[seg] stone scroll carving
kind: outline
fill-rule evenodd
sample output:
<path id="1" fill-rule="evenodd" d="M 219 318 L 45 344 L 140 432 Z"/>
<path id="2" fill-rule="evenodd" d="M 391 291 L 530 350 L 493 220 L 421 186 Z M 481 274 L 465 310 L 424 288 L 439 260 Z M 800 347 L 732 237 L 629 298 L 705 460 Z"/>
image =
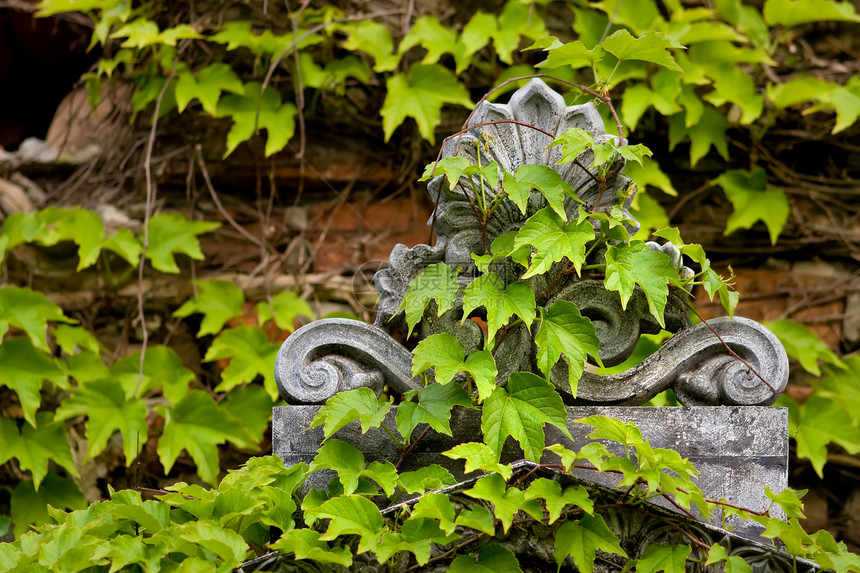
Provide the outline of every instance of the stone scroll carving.
<path id="1" fill-rule="evenodd" d="M 477 276 L 471 254 L 484 252 L 485 245 L 504 233 L 520 228 L 526 219 L 546 205 L 545 197 L 532 190 L 525 214 L 505 198 L 482 234 L 465 194 L 480 183 L 464 176 L 452 190 L 438 176 L 428 183 L 428 191 L 437 208 L 431 223 L 438 239 L 435 245 L 396 246 L 390 256 L 388 268 L 375 274 L 375 282 L 381 301 L 374 326 L 341 319 L 320 320 L 294 332 L 282 346 L 276 365 L 276 377 L 281 394 L 289 403 L 322 403 L 337 392 L 362 386 L 397 393 L 422 387 L 411 376 L 411 354 L 398 342 L 406 333 L 405 322 L 398 308 L 412 279 L 430 264 L 444 262 L 461 270 L 457 279 L 463 288 Z M 666 329 L 675 334 L 657 353 L 628 371 L 612 375 L 583 374 L 575 400 L 570 393 L 566 363 L 558 362 L 550 378 L 568 404 L 636 405 L 671 387 L 684 405 L 771 405 L 784 389 L 788 378 L 788 359 L 779 341 L 761 324 L 737 317 L 691 326 L 683 300 L 670 293 L 665 315 Z M 508 104 L 483 102 L 469 121 L 473 127 L 461 137 L 448 139 L 443 147 L 443 156 L 455 154 L 486 163 L 494 159 L 505 172 L 524 164 L 546 164 L 573 186 L 584 205 L 566 198 L 565 211 L 574 218 L 580 209 L 604 209 L 619 205 L 625 214 L 632 200 L 631 183 L 618 166 L 615 176 L 602 183 L 582 166 L 592 164 L 590 149 L 581 155 L 578 163 L 557 164 L 562 154 L 558 147 L 547 148 L 554 135 L 573 127 L 589 130 L 598 142 L 610 139 L 593 104 L 567 106 L 561 95 L 536 78 L 513 94 Z M 657 333 L 661 328 L 649 313 L 643 292 L 637 291 L 623 310 L 617 293 L 604 290 L 601 282 L 570 276 L 543 305 L 559 300 L 573 301 L 596 326 L 604 365 L 619 364 L 631 354 L 641 333 Z M 504 385 L 512 371 L 537 371 L 533 333 L 519 327 L 508 332 L 496 353 L 498 383 Z M 420 339 L 441 331 L 457 335 L 468 352 L 482 345 L 481 329 L 472 321 L 463 321 L 462 301 L 440 318 L 426 314 L 418 329 Z M 522 279 L 523 268 L 506 259 L 493 269 L 508 283 Z M 682 272 L 686 271 L 675 247 L 653 243 L 648 246 L 665 251 Z M 543 276 L 526 280 L 534 292 L 543 292 L 547 285 Z M 491 123 L 508 119 L 539 127 L 540 131 L 512 123 Z M 629 230 L 633 231 L 638 224 L 630 217 Z M 490 201 L 495 190 L 487 189 Z M 736 356 L 726 351 L 727 344 Z"/>

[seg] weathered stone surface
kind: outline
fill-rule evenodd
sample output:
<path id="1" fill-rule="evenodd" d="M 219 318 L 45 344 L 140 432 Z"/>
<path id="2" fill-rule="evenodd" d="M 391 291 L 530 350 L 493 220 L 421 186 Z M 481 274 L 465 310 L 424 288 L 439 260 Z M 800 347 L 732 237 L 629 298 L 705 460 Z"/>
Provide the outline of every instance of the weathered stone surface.
<path id="1" fill-rule="evenodd" d="M 574 420 L 597 414 L 634 422 L 654 447 L 671 448 L 692 461 L 701 472 L 697 483 L 706 496 L 758 511 L 771 505 L 764 494 L 766 485 L 777 493 L 787 486 L 788 444 L 787 411 L 781 408 L 761 407 L 705 407 L 657 408 L 635 407 L 568 407 L 568 427 L 574 439 L 573 444 L 554 427 L 546 426 L 547 443 L 561 443 L 575 451 L 591 441 L 586 436 L 594 429 Z M 399 465 L 402 471 L 414 470 L 432 463 L 446 467 L 458 479 L 465 477 L 462 460 L 452 460 L 440 454 L 462 442 L 475 441 L 481 434 L 480 413 L 458 407 L 453 412 L 451 424 L 454 436 L 446 436 L 431 430 L 402 461 L 400 452 L 384 430 L 376 428 L 362 435 L 357 421 L 343 428 L 333 436 L 353 445 L 363 452 L 368 461 L 389 461 Z M 283 406 L 274 408 L 273 431 L 273 453 L 282 457 L 287 465 L 311 461 L 323 439 L 322 426 L 305 431 L 321 406 Z M 601 474 L 588 470 L 575 470 L 574 475 L 612 487 L 617 481 L 612 474 Z M 514 440 L 509 439 L 502 454 L 502 463 L 508 463 L 522 458 L 522 452 Z M 324 487 L 333 474 L 320 474 L 309 478 L 309 487 Z M 736 530 L 747 535 L 756 535 L 757 526 L 735 523 Z M 389 428 L 395 429 L 393 410 L 385 420 Z M 623 454 L 618 444 L 609 443 L 612 453 Z M 551 453 L 542 461 L 555 462 Z"/>

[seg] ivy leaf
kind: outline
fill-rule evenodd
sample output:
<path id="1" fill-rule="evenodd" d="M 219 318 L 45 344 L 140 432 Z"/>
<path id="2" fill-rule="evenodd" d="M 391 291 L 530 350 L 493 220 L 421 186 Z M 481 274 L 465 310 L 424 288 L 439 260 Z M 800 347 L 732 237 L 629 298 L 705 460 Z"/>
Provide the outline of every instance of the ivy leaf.
<path id="1" fill-rule="evenodd" d="M 398 477 L 398 485 L 402 490 L 408 494 L 423 493 L 428 490 L 435 490 L 458 483 L 448 470 L 437 464 L 430 464 L 413 471 L 401 472 Z"/>
<path id="2" fill-rule="evenodd" d="M 493 34 L 497 32 L 498 26 L 495 15 L 481 11 L 477 11 L 463 28 L 454 54 L 456 63 L 456 73 L 459 74 L 471 65 L 472 56 L 487 45 L 491 39 Z"/>
<path id="3" fill-rule="evenodd" d="M 141 378 L 141 355 L 140 351 L 127 356 L 115 364 L 110 371 L 111 375 L 122 383 L 127 397 L 141 397 L 157 388 L 162 388 L 162 394 L 172 403 L 177 404 L 186 394 L 190 382 L 195 379 L 195 375 L 183 365 L 182 360 L 176 352 L 170 348 L 159 345 L 148 346 L 144 358 Z"/>
<path id="4" fill-rule="evenodd" d="M 380 562 L 388 561 L 393 554 L 403 551 L 408 551 L 415 555 L 416 561 L 419 565 L 426 565 L 430 559 L 432 542 L 443 544 L 450 538 L 440 529 L 439 523 L 433 519 L 417 518 L 413 515 L 404 522 L 399 532 L 390 531 L 383 533 L 381 540 L 375 551 L 377 558 Z"/>
<path id="5" fill-rule="evenodd" d="M 661 545 L 655 543 L 650 545 L 646 548 L 642 557 L 637 561 L 636 568 L 637 572 L 646 573 L 656 573 L 660 571 L 667 573 L 684 573 L 686 570 L 685 563 L 691 551 L 691 546 L 678 544 L 672 547 Z"/>
<path id="6" fill-rule="evenodd" d="M 261 95 L 262 84 L 258 82 L 249 82 L 245 87 L 244 95 L 236 94 L 224 95 L 218 102 L 215 117 L 228 117 L 233 120 L 233 124 L 227 136 L 227 146 L 223 158 L 228 156 L 243 142 L 251 138 L 257 129 L 266 129 L 267 137 L 264 156 L 268 157 L 283 149 L 287 144 L 294 132 L 297 109 L 291 102 L 283 102 L 280 93 L 270 87 Z"/>
<path id="7" fill-rule="evenodd" d="M 499 454 L 484 443 L 471 442 L 460 444 L 442 454 L 452 459 L 463 459 L 465 462 L 465 473 L 467 474 L 478 469 L 487 472 L 495 472 L 501 475 L 505 480 L 509 479 L 512 473 L 512 468 L 508 465 L 499 463 Z"/>
<path id="8" fill-rule="evenodd" d="M 464 510 L 459 513 L 455 521 L 456 525 L 473 529 L 492 536 L 495 532 L 495 524 L 493 516 L 486 508 L 480 505 L 476 505 L 470 510 Z"/>
<path id="9" fill-rule="evenodd" d="M 386 143 L 397 127 L 409 116 L 416 120 L 421 136 L 432 144 L 435 140 L 434 129 L 438 125 L 440 112 L 444 104 L 454 104 L 469 108 L 474 107 L 467 90 L 449 70 L 437 64 L 424 65 L 419 64 L 411 66 L 406 74 L 396 74 L 386 81 L 386 95 L 381 112 Z"/>
<path id="10" fill-rule="evenodd" d="M 435 431 L 452 437 L 449 421 L 453 407 L 458 406 L 474 409 L 469 395 L 459 385 L 432 383 L 423 389 L 418 396 L 418 403 L 407 401 L 403 402 L 398 406 L 396 417 L 397 429 L 401 436 L 408 438 L 419 423 L 428 423 Z"/>
<path id="11" fill-rule="evenodd" d="M 576 422 L 593 426 L 596 429 L 588 435 L 589 439 L 596 440 L 609 440 L 617 442 L 623 445 L 625 449 L 638 446 L 644 443 L 640 429 L 632 422 L 625 422 L 618 419 L 600 415 L 593 415 L 585 418 L 577 419 Z"/>
<path id="12" fill-rule="evenodd" d="M 448 573 L 523 573 L 514 553 L 505 547 L 497 544 L 490 544 L 484 546 L 477 552 L 477 564 L 471 556 L 459 555 L 453 560 L 448 569 Z"/>
<path id="13" fill-rule="evenodd" d="M 382 423 L 389 410 L 391 402 L 381 402 L 370 388 L 358 388 L 344 392 L 339 392 L 330 398 L 314 417 L 309 429 L 320 425 L 324 425 L 324 436 L 326 440 L 341 428 L 356 420 L 360 420 L 363 434 L 371 428 L 379 427 Z"/>
<path id="14" fill-rule="evenodd" d="M 860 16 L 856 13 L 853 5 L 849 2 L 837 2 L 826 0 L 767 0 L 764 5 L 763 14 L 765 22 L 768 26 L 781 25 L 789 27 L 811 22 L 818 22 L 832 20 L 839 21 L 860 22 Z"/>
<path id="15" fill-rule="evenodd" d="M 326 532 L 318 539 L 327 541 L 336 539 L 340 535 L 354 534 L 360 536 L 357 553 L 363 553 L 372 549 L 378 543 L 384 528 L 384 520 L 379 510 L 375 504 L 366 498 L 358 495 L 344 495 L 326 501 L 318 507 L 305 509 L 305 515 L 315 520 L 322 519 L 330 519 Z"/>
<path id="16" fill-rule="evenodd" d="M 573 187 L 567 182 L 553 169 L 546 165 L 525 164 L 518 167 L 513 174 L 505 172 L 504 179 L 504 188 L 513 202 L 517 205 L 522 214 L 526 213 L 528 199 L 532 188 L 537 189 L 546 199 L 553 211 L 563 220 L 567 219 L 564 206 L 564 195 L 578 199 Z"/>
<path id="17" fill-rule="evenodd" d="M 457 35 L 454 30 L 444 27 L 436 17 L 430 15 L 426 15 L 417 19 L 408 33 L 403 38 L 398 47 L 398 55 L 400 56 L 413 47 L 420 45 L 426 50 L 426 54 L 422 60 L 421 64 L 434 64 L 446 53 L 454 54 L 457 43 Z"/>
<path id="18" fill-rule="evenodd" d="M 127 262 L 130 266 L 137 266 L 142 251 L 142 247 L 139 241 L 129 229 L 125 228 L 119 228 L 116 233 L 107 237 L 102 244 L 102 248 L 110 251 L 118 255 Z"/>
<path id="19" fill-rule="evenodd" d="M 42 485 L 37 491 L 34 486 L 34 482 L 29 480 L 20 481 L 12 492 L 10 500 L 10 513 L 14 526 L 15 535 L 19 538 L 29 530 L 31 524 L 40 526 L 50 521 L 48 507 L 82 510 L 88 506 L 87 501 L 72 478 L 62 478 L 53 473 L 48 473 L 44 478 Z M 2 419 L 0 426 L 6 421 Z"/>
<path id="20" fill-rule="evenodd" d="M 413 508 L 410 519 L 426 518 L 437 521 L 439 527 L 444 531 L 445 535 L 453 535 L 456 526 L 455 521 L 455 508 L 448 495 L 439 493 L 427 493 L 421 497 L 419 501 Z"/>
<path id="21" fill-rule="evenodd" d="M 766 190 L 767 176 L 764 169 L 759 168 L 752 172 L 741 170 L 728 170 L 712 181 L 721 186 L 732 204 L 734 209 L 726 224 L 724 235 L 728 235 L 740 228 L 748 229 L 761 219 L 768 228 L 772 244 L 776 244 L 777 239 L 787 221 L 790 211 L 790 206 L 785 193 L 779 190 Z"/>
<path id="22" fill-rule="evenodd" d="M 549 517 L 548 524 L 552 524 L 560 517 L 562 512 L 567 505 L 575 505 L 589 514 L 593 514 L 593 502 L 590 498 L 587 490 L 582 486 L 568 487 L 562 492 L 561 486 L 558 482 L 545 478 L 538 478 L 530 484 L 524 492 L 524 499 L 528 500 L 535 499 L 544 499 Z"/>
<path id="23" fill-rule="evenodd" d="M 13 457 L 17 459 L 21 469 L 32 471 L 34 489 L 38 491 L 40 484 L 47 474 L 49 460 L 53 460 L 76 478 L 79 475 L 72 457 L 71 449 L 61 421 L 55 420 L 50 412 L 38 412 L 36 416 L 37 428 L 30 424 L 25 424 L 20 432 L 14 420 L 9 418 L 0 419 L 0 463 L 4 463 Z"/>
<path id="24" fill-rule="evenodd" d="M 670 151 L 688 134 L 691 140 L 690 153 L 690 161 L 693 168 L 709 151 L 713 146 L 724 159 L 728 160 L 728 145 L 726 137 L 726 121 L 722 114 L 711 106 L 705 106 L 702 112 L 700 120 L 688 127 L 685 123 L 685 113 L 674 114 L 670 119 L 669 132 Z"/>
<path id="25" fill-rule="evenodd" d="M 528 219 L 516 235 L 514 242 L 514 250 L 528 244 L 538 249 L 532 256 L 529 268 L 522 278 L 527 278 L 548 272 L 553 264 L 567 257 L 573 265 L 578 275 L 585 258 L 585 245 L 594 238 L 594 230 L 588 221 L 572 221 L 567 223 L 549 208 L 543 208 Z"/>
<path id="26" fill-rule="evenodd" d="M 668 36 L 656 31 L 647 32 L 638 38 L 634 38 L 626 29 L 620 29 L 605 39 L 602 45 L 603 49 L 617 57 L 619 61 L 630 60 L 638 60 L 651 62 L 671 70 L 682 72 L 681 68 L 667 49 L 672 48 L 682 48 L 680 44 Z"/>
<path id="27" fill-rule="evenodd" d="M 534 374 L 522 372 L 511 374 L 506 388 L 497 387 L 484 403 L 481 426 L 486 443 L 498 456 L 501 452 L 505 442 L 510 435 L 518 441 L 523 450 L 526 459 L 539 462 L 545 441 L 543 426 L 547 423 L 554 425 L 564 434 L 568 435 L 566 411 L 561 398 L 552 385 Z"/>
<path id="28" fill-rule="evenodd" d="M 554 547 L 554 555 L 556 563 L 561 567 L 566 557 L 571 555 L 577 568 L 584 573 L 592 573 L 594 569 L 594 563 L 597 550 L 622 556 L 626 558 L 627 554 L 620 546 L 617 538 L 608 527 L 601 515 L 591 516 L 585 515 L 580 521 L 566 521 L 556 532 Z"/>
<path id="29" fill-rule="evenodd" d="M 176 100 L 178 109 L 180 113 L 187 107 L 188 103 L 194 99 L 198 99 L 206 112 L 210 115 L 215 116 L 217 111 L 217 104 L 222 91 L 242 95 L 245 90 L 244 85 L 229 65 L 222 62 L 215 62 L 200 71 L 196 78 L 190 73 L 181 74 L 178 79 L 176 87 Z"/>
<path id="30" fill-rule="evenodd" d="M 474 498 L 493 503 L 495 516 L 502 524 L 506 533 L 512 524 L 514 515 L 519 511 L 526 509 L 533 510 L 536 506 L 523 507 L 523 503 L 532 504 L 525 500 L 523 491 L 513 487 L 507 488 L 505 480 L 502 476 L 494 473 L 479 479 L 472 488 L 463 492 L 464 494 Z"/>
<path id="31" fill-rule="evenodd" d="M 483 401 L 495 389 L 495 378 L 497 371 L 491 352 L 484 350 L 474 351 L 464 361 L 465 351 L 462 343 L 455 337 L 447 333 L 439 333 L 428 337 L 421 341 L 413 352 L 413 377 L 435 366 L 435 379 L 437 383 L 444 385 L 449 383 L 458 372 L 464 371 L 469 373 L 476 384 L 479 395 L 479 400 Z"/>
<path id="32" fill-rule="evenodd" d="M 234 531 L 217 525 L 199 521 L 192 520 L 180 525 L 178 534 L 180 539 L 196 544 L 215 554 L 223 560 L 222 566 L 226 569 L 240 566 L 249 549 L 248 545 L 241 535 Z"/>
<path id="33" fill-rule="evenodd" d="M 791 488 L 786 488 L 779 493 L 775 493 L 771 490 L 770 486 L 766 486 L 765 491 L 766 496 L 775 504 L 779 506 L 785 513 L 788 518 L 797 518 L 801 519 L 805 518 L 803 510 L 803 504 L 800 500 L 809 490 L 795 490 Z"/>
<path id="34" fill-rule="evenodd" d="M 860 452 L 860 428 L 853 424 L 851 417 L 843 405 L 830 399 L 814 395 L 801 405 L 794 407 L 790 401 L 789 416 L 790 432 L 797 442 L 797 453 L 800 458 L 809 459 L 818 475 L 822 477 L 823 467 L 827 459 L 827 444 L 835 443 L 843 447 L 852 455 Z"/>
<path id="35" fill-rule="evenodd" d="M 219 392 L 226 392 L 238 385 L 252 382 L 259 376 L 263 377 L 264 387 L 273 401 L 277 399 L 279 394 L 274 376 L 274 364 L 280 344 L 270 342 L 263 331 L 256 327 L 244 326 L 223 331 L 212 343 L 203 360 L 207 362 L 218 360 L 230 359 L 230 363 L 221 373 L 221 381 L 215 389 Z"/>
<path id="36" fill-rule="evenodd" d="M 591 150 L 593 155 L 592 162 L 589 169 L 601 166 L 612 158 L 618 149 L 611 140 L 598 143 L 594 140 L 593 135 L 587 130 L 575 127 L 568 129 L 553 140 L 549 147 L 562 145 L 562 156 L 558 163 L 562 164 L 575 161 L 584 151 Z"/>
<path id="37" fill-rule="evenodd" d="M 668 285 L 679 285 L 678 270 L 673 266 L 670 257 L 663 252 L 651 250 L 645 243 L 633 240 L 630 244 L 610 245 L 606 253 L 606 274 L 604 283 L 607 290 L 619 292 L 624 309 L 633 293 L 634 285 L 640 285 L 647 299 L 650 313 L 655 317 L 661 326 L 665 326 L 664 311 L 668 295 Z"/>
<path id="38" fill-rule="evenodd" d="M 269 545 L 269 549 L 280 551 L 286 554 L 293 554 L 294 558 L 299 560 L 308 559 L 325 564 L 330 563 L 348 567 L 352 566 L 352 554 L 347 548 L 341 547 L 330 548 L 326 542 L 320 540 L 320 533 L 310 529 L 293 529 L 283 534 L 280 539 Z"/>
<path id="39" fill-rule="evenodd" d="M 144 445 L 148 438 L 147 409 L 145 402 L 136 398 L 127 399 L 122 383 L 117 380 L 103 379 L 83 383 L 78 390 L 62 403 L 56 412 L 55 419 L 59 421 L 66 420 L 73 417 L 86 415 L 88 419 L 86 432 L 87 440 L 87 452 L 84 461 L 94 458 L 105 449 L 108 440 L 115 431 L 120 431 L 123 437 L 123 450 L 127 468 L 136 459 L 138 450 Z"/>
<path id="40" fill-rule="evenodd" d="M 359 486 L 359 478 L 365 477 L 373 480 L 378 483 L 389 496 L 393 494 L 397 477 L 396 468 L 389 462 L 384 463 L 372 462 L 366 469 L 364 456 L 356 447 L 337 439 L 329 439 L 318 450 L 317 454 L 309 468 L 310 472 L 327 469 L 336 471 L 344 489 L 344 493 L 348 495 L 354 493 Z"/>
<path id="41" fill-rule="evenodd" d="M 362 51 L 372 56 L 375 61 L 373 68 L 377 73 L 395 70 L 401 56 L 394 53 L 394 44 L 388 29 L 380 23 L 369 20 L 363 20 L 356 23 L 350 23 L 343 26 L 342 30 L 348 34 L 347 40 L 344 44 L 344 48 L 351 51 Z"/>
<path id="42" fill-rule="evenodd" d="M 407 335 L 411 335 L 413 329 L 422 318 L 424 313 L 431 301 L 436 301 L 438 317 L 452 308 L 459 286 L 456 279 L 456 274 L 447 263 L 436 263 L 427 267 L 411 281 L 402 301 L 398 308 L 398 312 L 404 309 L 409 331 Z"/>
<path id="43" fill-rule="evenodd" d="M 172 315 L 176 317 L 187 317 L 194 313 L 199 313 L 204 315 L 197 337 L 201 337 L 206 335 L 219 333 L 230 319 L 243 316 L 244 294 L 235 283 L 229 281 L 211 280 L 196 281 L 197 292 L 195 297 L 186 301 Z"/>
<path id="44" fill-rule="evenodd" d="M 599 340 L 594 326 L 588 318 L 582 316 L 575 304 L 565 301 L 556 301 L 546 310 L 540 306 L 541 320 L 540 328 L 535 337 L 535 341 L 539 348 L 537 359 L 538 366 L 548 380 L 552 369 L 563 353 L 567 361 L 571 393 L 575 398 L 579 379 L 582 375 L 587 355 L 592 355 L 599 363 Z"/>
<path id="45" fill-rule="evenodd" d="M 296 293 L 291 291 L 283 291 L 271 298 L 271 304 L 264 301 L 259 302 L 255 308 L 258 314 L 260 325 L 265 325 L 265 323 L 274 318 L 276 324 L 279 329 L 291 332 L 295 331 L 294 321 L 297 316 L 304 316 L 312 320 L 315 316 L 308 303 Z"/>
<path id="46" fill-rule="evenodd" d="M 165 472 L 169 472 L 183 448 L 188 452 L 196 464 L 198 473 L 203 480 L 211 484 L 216 483 L 219 467 L 217 446 L 228 441 L 240 448 L 254 449 L 255 445 L 248 440 L 240 423 L 227 415 L 225 411 L 216 404 L 208 393 L 193 390 L 174 406 L 155 406 L 155 411 L 165 419 L 164 429 L 157 446 L 157 453 Z"/>
<path id="47" fill-rule="evenodd" d="M 25 332 L 34 346 L 46 352 L 49 350 L 46 343 L 47 321 L 67 322 L 73 322 L 64 315 L 62 309 L 44 296 L 41 292 L 10 286 L 2 286 L 0 290 L 0 341 L 4 337 L 11 325 Z"/>
<path id="48" fill-rule="evenodd" d="M 714 81 L 715 91 L 705 95 L 704 99 L 716 106 L 720 106 L 728 102 L 736 104 L 743 113 L 739 121 L 741 125 L 748 125 L 760 116 L 763 110 L 764 98 L 759 92 L 752 78 L 742 70 L 730 64 L 725 64 L 712 67 L 709 74 Z"/>
<path id="49" fill-rule="evenodd" d="M 566 67 L 577 69 L 590 67 L 597 61 L 603 58 L 605 52 L 599 45 L 589 49 L 581 41 L 577 40 L 572 42 L 551 46 L 543 51 L 548 52 L 547 59 L 534 66 L 537 68 L 552 68 Z"/>
<path id="50" fill-rule="evenodd" d="M 54 330 L 54 337 L 57 344 L 63 352 L 70 356 L 75 355 L 75 350 L 82 351 L 88 351 L 97 355 L 101 352 L 101 346 L 98 340 L 91 332 L 84 328 L 79 326 L 72 326 L 65 324 L 58 324 Z"/>
<path id="51" fill-rule="evenodd" d="M 418 181 L 425 181 L 440 175 L 445 175 L 448 181 L 449 189 L 453 189 L 457 184 L 463 172 L 469 168 L 471 164 L 467 158 L 460 156 L 449 156 L 441 158 L 438 162 L 431 163 L 426 166 L 423 175 Z"/>
<path id="52" fill-rule="evenodd" d="M 40 390 L 43 379 L 68 390 L 68 382 L 65 376 L 55 363 L 37 349 L 27 339 L 12 339 L 0 344 L 0 385 L 5 385 L 11 389 L 17 394 L 25 419 L 33 427 L 37 427 L 37 420 L 36 411 L 41 403 Z"/>
<path id="53" fill-rule="evenodd" d="M 203 260 L 204 256 L 200 249 L 198 235 L 211 231 L 219 227 L 220 223 L 208 221 L 190 221 L 178 213 L 160 213 L 149 219 L 148 247 L 145 255 L 151 261 L 153 268 L 163 273 L 178 274 L 180 270 L 176 263 L 174 255 L 178 253 L 184 254 L 195 260 Z"/>
<path id="54" fill-rule="evenodd" d="M 482 306 L 486 308 L 488 333 L 485 348 L 490 349 L 494 348 L 494 338 L 496 333 L 500 328 L 508 323 L 510 318 L 515 314 L 520 318 L 528 330 L 535 319 L 535 294 L 525 282 L 515 282 L 505 288 L 503 279 L 497 273 L 487 272 L 470 283 L 465 290 L 463 301 L 463 322 L 475 308 Z"/>
<path id="55" fill-rule="evenodd" d="M 814 333 L 807 327 L 792 320 L 780 320 L 764 323 L 767 327 L 782 343 L 789 357 L 796 359 L 806 371 L 819 378 L 822 374 L 818 362 L 821 361 L 833 365 L 840 366 L 842 361 L 819 336 Z"/>

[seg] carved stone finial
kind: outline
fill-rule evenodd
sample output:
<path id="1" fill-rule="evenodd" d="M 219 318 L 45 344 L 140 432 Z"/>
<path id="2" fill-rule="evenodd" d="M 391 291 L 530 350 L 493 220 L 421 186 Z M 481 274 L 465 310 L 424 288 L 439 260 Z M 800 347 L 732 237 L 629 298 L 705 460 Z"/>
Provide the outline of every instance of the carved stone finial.
<path id="1" fill-rule="evenodd" d="M 462 176 L 452 190 L 440 175 L 429 182 L 428 191 L 437 208 L 431 223 L 437 236 L 436 245 L 396 246 L 390 256 L 389 267 L 374 276 L 381 302 L 374 326 L 341 319 L 320 320 L 294 332 L 283 345 L 276 361 L 276 376 L 282 396 L 291 403 L 322 403 L 337 392 L 361 386 L 381 391 L 384 385 L 397 394 L 422 385 L 411 377 L 411 354 L 390 335 L 405 335 L 405 323 L 398 309 L 412 279 L 430 264 L 442 262 L 463 269 L 457 280 L 463 288 L 477 276 L 471 254 L 485 252 L 486 245 L 505 232 L 519 229 L 529 217 L 547 205 L 544 195 L 532 189 L 524 214 L 508 199 L 502 199 L 482 233 L 469 200 L 482 185 L 477 176 Z M 779 341 L 763 326 L 746 318 L 720 319 L 691 327 L 683 300 L 670 293 L 664 317 L 666 329 L 676 334 L 658 352 L 627 372 L 602 376 L 586 372 L 579 382 L 575 399 L 570 390 L 566 363 L 562 360 L 553 368 L 550 379 L 568 404 L 636 405 L 671 387 L 684 405 L 770 405 L 784 389 L 788 378 L 788 359 Z M 593 162 L 589 149 L 575 162 L 560 164 L 560 147 L 548 147 L 553 137 L 574 126 L 589 131 L 597 143 L 610 139 L 593 103 L 567 107 L 561 95 L 536 78 L 514 93 L 507 105 L 483 101 L 471 119 L 467 133 L 445 141 L 442 156 L 461 155 L 474 164 L 496 161 L 505 173 L 525 164 L 549 165 L 573 188 L 585 207 L 566 197 L 564 207 L 569 218 L 577 215 L 580 208 L 600 210 L 619 205 L 624 213 L 632 201 L 631 182 L 620 170 L 603 182 L 583 166 Z M 661 326 L 651 316 L 643 293 L 637 290 L 624 309 L 617 293 L 607 291 L 601 282 L 570 276 L 539 304 L 547 306 L 558 300 L 572 301 L 595 325 L 600 343 L 600 357 L 607 366 L 620 363 L 631 354 L 641 333 L 659 333 Z M 496 352 L 499 385 L 504 385 L 512 372 L 537 371 L 534 335 L 521 327 L 508 331 Z M 469 320 L 462 324 L 462 300 L 439 319 L 426 317 L 418 330 L 420 339 L 443 330 L 457 336 L 469 351 L 482 343 L 479 327 Z M 523 269 L 508 259 L 497 270 L 507 283 L 522 280 Z M 649 248 L 667 251 L 677 269 L 686 272 L 676 248 L 649 242 Z M 525 280 L 536 294 L 547 287 L 545 276 Z M 498 196 L 500 185 L 484 189 L 488 203 Z M 725 344 L 746 361 L 742 362 L 726 351 Z M 636 228 L 635 220 L 631 217 L 630 231 Z"/>

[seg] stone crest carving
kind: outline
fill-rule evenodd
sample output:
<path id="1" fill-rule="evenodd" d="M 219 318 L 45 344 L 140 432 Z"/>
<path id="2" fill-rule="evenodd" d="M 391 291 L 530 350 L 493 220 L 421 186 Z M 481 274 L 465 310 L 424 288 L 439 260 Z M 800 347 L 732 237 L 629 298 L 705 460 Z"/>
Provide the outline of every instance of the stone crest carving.
<path id="1" fill-rule="evenodd" d="M 437 239 L 436 245 L 396 246 L 391 253 L 388 268 L 377 273 L 374 280 L 381 300 L 374 325 L 341 319 L 319 320 L 293 333 L 283 344 L 276 361 L 276 378 L 281 395 L 290 403 L 321 404 L 338 392 L 364 386 L 380 393 L 384 386 L 397 394 L 422 386 L 411 378 L 411 354 L 401 343 L 406 325 L 398 309 L 411 280 L 430 264 L 443 262 L 462 270 L 457 279 L 462 288 L 477 276 L 471 254 L 485 252 L 485 246 L 503 233 L 520 228 L 526 219 L 547 204 L 543 195 L 532 190 L 525 215 L 508 199 L 503 199 L 482 233 L 467 197 L 480 182 L 465 176 L 451 190 L 440 175 L 429 182 L 428 191 L 437 208 L 431 220 Z M 582 374 L 575 399 L 569 392 L 566 362 L 557 363 L 550 378 L 568 405 L 638 405 L 670 387 L 684 405 L 772 405 L 788 380 L 788 359 L 778 339 L 762 325 L 740 317 L 719 319 L 691 326 L 684 303 L 671 293 L 665 311 L 666 328 L 675 335 L 656 353 L 630 370 L 615 375 Z M 631 183 L 617 164 L 610 171 L 611 176 L 603 182 L 583 166 L 591 164 L 590 150 L 583 153 L 577 162 L 558 165 L 561 153 L 558 147 L 548 147 L 553 136 L 575 126 L 589 131 L 598 143 L 610 138 L 593 103 L 567 107 L 562 97 L 537 78 L 513 94 L 508 104 L 482 102 L 469 121 L 470 129 L 461 137 L 450 138 L 444 143 L 442 156 L 461 155 L 474 163 L 495 160 L 505 172 L 526 164 L 548 164 L 575 189 L 584 206 L 566 197 L 565 210 L 571 218 L 581 209 L 602 210 L 619 204 L 633 231 L 638 223 L 626 212 L 633 198 Z M 546 306 L 560 299 L 572 302 L 594 323 L 600 342 L 600 356 L 605 365 L 617 365 L 629 356 L 641 334 L 659 332 L 660 326 L 650 314 L 643 292 L 637 291 L 623 310 L 617 293 L 605 290 L 601 281 L 580 279 L 571 273 L 561 284 L 548 285 L 544 275 L 526 279 L 533 292 L 548 294 L 537 303 Z M 525 328 L 509 330 L 496 351 L 499 385 L 515 371 L 537 371 L 535 339 Z M 461 300 L 439 318 L 428 312 L 418 327 L 419 339 L 444 331 L 459 338 L 468 352 L 483 345 L 483 334 L 475 321 L 464 321 Z M 520 280 L 524 269 L 508 259 L 493 269 L 508 282 Z M 672 245 L 648 244 L 667 253 L 683 271 L 680 255 Z M 495 197 L 496 189 L 487 189 L 488 201 Z M 726 351 L 726 346 L 755 370 Z"/>

